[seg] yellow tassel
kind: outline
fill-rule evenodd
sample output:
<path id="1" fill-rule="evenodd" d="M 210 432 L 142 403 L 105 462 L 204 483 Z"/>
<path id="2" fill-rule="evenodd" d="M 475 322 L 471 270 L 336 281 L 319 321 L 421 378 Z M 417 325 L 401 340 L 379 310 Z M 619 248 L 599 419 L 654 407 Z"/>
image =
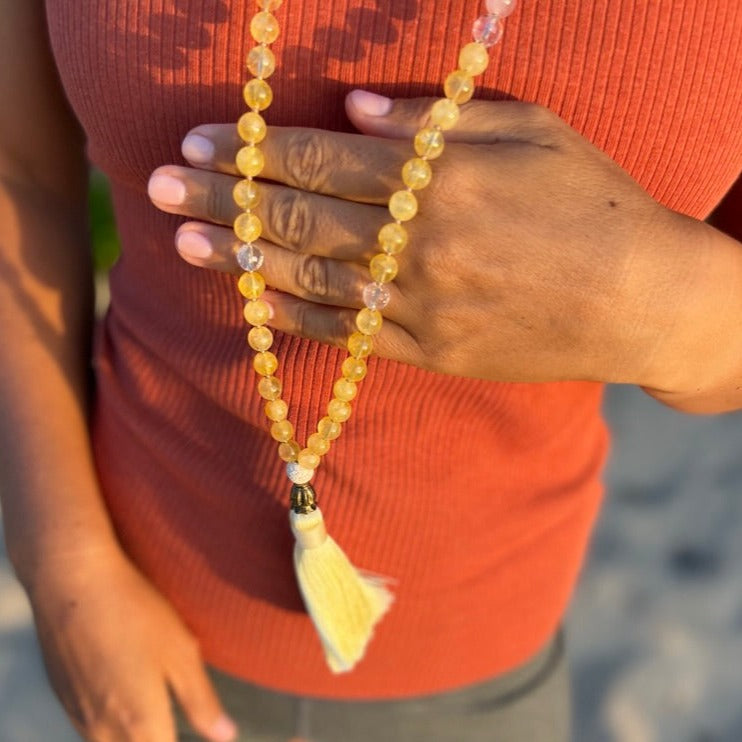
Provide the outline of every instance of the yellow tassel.
<path id="1" fill-rule="evenodd" d="M 294 563 L 297 579 L 307 611 L 313 622 L 322 642 L 327 662 L 333 673 L 349 672 L 364 655 L 376 625 L 388 610 L 393 600 L 384 578 L 361 573 L 352 564 L 339 546 L 327 533 L 321 511 L 316 509 L 306 513 L 290 512 L 291 526 L 297 541 L 294 550 Z"/>

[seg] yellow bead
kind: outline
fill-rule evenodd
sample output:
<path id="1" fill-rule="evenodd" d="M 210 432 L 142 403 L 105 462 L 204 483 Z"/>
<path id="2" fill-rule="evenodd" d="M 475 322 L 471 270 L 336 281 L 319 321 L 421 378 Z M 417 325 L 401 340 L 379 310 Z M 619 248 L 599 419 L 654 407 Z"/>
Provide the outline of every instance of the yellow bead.
<path id="1" fill-rule="evenodd" d="M 254 111 L 248 111 L 242 115 L 238 121 L 238 133 L 245 142 L 256 144 L 260 143 L 265 138 L 267 131 L 267 127 L 265 121 L 261 115 Z"/>
<path id="2" fill-rule="evenodd" d="M 265 324 L 270 317 L 270 309 L 268 304 L 261 299 L 246 302 L 243 312 L 246 321 L 253 326 L 260 326 Z"/>
<path id="3" fill-rule="evenodd" d="M 270 431 L 271 435 L 275 440 L 281 442 L 287 442 L 292 439 L 294 432 L 293 424 L 287 420 L 283 420 L 272 423 Z"/>
<path id="4" fill-rule="evenodd" d="M 247 145 L 239 150 L 236 157 L 236 164 L 237 168 L 241 174 L 247 177 L 254 177 L 260 174 L 264 168 L 265 162 L 264 156 L 262 152 L 257 146 L 251 145 Z"/>
<path id="5" fill-rule="evenodd" d="M 432 175 L 431 167 L 428 162 L 420 158 L 412 158 L 405 163 L 402 170 L 402 178 L 405 185 L 415 190 L 425 188 L 430 182 Z"/>
<path id="6" fill-rule="evenodd" d="M 355 332 L 348 337 L 347 348 L 350 355 L 356 358 L 368 357 L 373 351 L 373 342 L 372 338 L 359 332 Z"/>
<path id="7" fill-rule="evenodd" d="M 331 445 L 329 439 L 322 437 L 319 433 L 315 433 L 310 435 L 307 442 L 307 448 L 311 451 L 319 456 L 325 455 L 329 450 Z"/>
<path id="8" fill-rule="evenodd" d="M 352 409 L 350 404 L 346 401 L 334 398 L 336 399 L 331 400 L 327 408 L 328 415 L 332 421 L 342 423 L 349 419 Z"/>
<path id="9" fill-rule="evenodd" d="M 459 66 L 461 70 L 473 76 L 479 75 L 485 71 L 488 66 L 490 59 L 487 49 L 481 42 L 472 42 L 465 45 L 461 50 L 459 56 Z"/>
<path id="10" fill-rule="evenodd" d="M 378 237 L 378 241 L 380 246 L 384 252 L 391 255 L 399 253 L 406 247 L 408 240 L 408 235 L 405 227 L 399 224 L 393 222 L 383 226 L 379 232 Z"/>
<path id="11" fill-rule="evenodd" d="M 279 456 L 283 461 L 288 463 L 296 461 L 299 453 L 301 449 L 298 443 L 291 439 L 290 441 L 282 442 L 279 446 L 278 450 Z"/>
<path id="12" fill-rule="evenodd" d="M 273 96 L 272 90 L 269 84 L 263 80 L 255 78 L 247 83 L 244 88 L 244 99 L 248 106 L 256 111 L 264 110 L 270 106 Z"/>
<path id="13" fill-rule="evenodd" d="M 389 211 L 392 217 L 400 221 L 408 221 L 416 215 L 418 208 L 417 200 L 413 193 L 405 190 L 400 190 L 391 195 L 389 205 Z"/>
<path id="14" fill-rule="evenodd" d="M 368 335 L 373 335 L 379 333 L 383 323 L 383 319 L 381 313 L 376 310 L 365 308 L 360 310 L 356 318 L 356 325 L 361 333 Z"/>
<path id="15" fill-rule="evenodd" d="M 442 154 L 444 147 L 444 138 L 442 132 L 434 128 L 424 128 L 417 133 L 414 140 L 414 145 L 416 153 L 421 157 L 428 159 L 436 159 Z"/>
<path id="16" fill-rule="evenodd" d="M 444 98 L 437 101 L 431 109 L 431 122 L 443 130 L 448 130 L 454 127 L 458 122 L 460 115 L 460 110 L 458 104 L 448 98 Z"/>
<path id="17" fill-rule="evenodd" d="M 255 14 L 251 20 L 250 31 L 253 39 L 258 42 L 268 44 L 272 43 L 278 38 L 279 32 L 279 25 L 277 19 L 269 11 L 265 10 Z"/>
<path id="18" fill-rule="evenodd" d="M 264 291 L 266 286 L 265 281 L 261 274 L 254 272 L 245 272 L 240 277 L 238 281 L 238 289 L 243 296 L 248 299 L 258 299 Z"/>
<path id="19" fill-rule="evenodd" d="M 272 376 L 278 367 L 278 358 L 270 351 L 256 353 L 253 361 L 253 365 L 256 372 L 262 376 L 267 377 Z"/>
<path id="20" fill-rule="evenodd" d="M 317 428 L 317 433 L 323 438 L 329 441 L 334 440 L 339 437 L 342 431 L 342 427 L 340 423 L 333 420 L 329 417 L 325 416 L 319 422 Z"/>
<path id="21" fill-rule="evenodd" d="M 353 380 L 346 377 L 335 382 L 333 389 L 334 396 L 339 399 L 350 402 L 354 399 L 357 394 L 357 387 Z"/>
<path id="22" fill-rule="evenodd" d="M 288 410 L 288 405 L 284 400 L 276 399 L 277 400 L 268 401 L 265 406 L 265 414 L 271 421 L 279 422 L 287 418 Z"/>
<path id="23" fill-rule="evenodd" d="M 279 8 L 282 4 L 283 0 L 258 0 L 258 6 L 262 9 L 271 11 Z"/>
<path id="24" fill-rule="evenodd" d="M 396 277 L 398 270 L 398 264 L 396 259 L 390 255 L 379 253 L 371 259 L 369 267 L 371 275 L 374 281 L 378 283 L 386 283 L 390 282 Z"/>
<path id="25" fill-rule="evenodd" d="M 444 83 L 444 90 L 446 97 L 458 104 L 462 104 L 468 101 L 472 98 L 474 91 L 474 81 L 470 74 L 463 70 L 456 70 L 447 77 Z"/>
<path id="26" fill-rule="evenodd" d="M 344 379 L 353 382 L 358 382 L 364 379 L 367 373 L 367 366 L 365 360 L 351 357 L 345 359 L 342 365 L 342 372 Z M 347 401 L 347 398 L 341 397 Z M 341 396 L 336 394 L 339 397 Z"/>
<path id="27" fill-rule="evenodd" d="M 267 327 L 253 327 L 248 334 L 248 342 L 251 348 L 259 352 L 267 351 L 273 345 L 273 334 Z"/>
<path id="28" fill-rule="evenodd" d="M 258 204 L 260 200 L 260 191 L 258 185 L 254 181 L 248 180 L 239 180 L 233 190 L 233 197 L 235 202 L 241 209 L 246 210 L 254 209 Z"/>
<path id="29" fill-rule="evenodd" d="M 266 378 L 261 378 L 258 384 L 258 392 L 262 398 L 271 401 L 277 400 L 280 396 L 282 391 L 282 385 L 280 380 L 275 377 L 264 377 Z"/>
<path id="30" fill-rule="evenodd" d="M 307 448 L 305 448 L 298 454 L 297 461 L 299 465 L 307 469 L 314 469 L 318 467 L 320 463 L 320 456 L 316 453 Z"/>
<path id="31" fill-rule="evenodd" d="M 236 218 L 234 224 L 234 231 L 239 240 L 245 243 L 249 243 L 253 242 L 259 238 L 262 232 L 262 224 L 260 220 L 255 214 L 249 213 L 243 213 Z"/>
<path id="32" fill-rule="evenodd" d="M 265 46 L 260 45 L 253 48 L 249 53 L 247 59 L 247 68 L 256 78 L 266 78 L 271 76 L 276 68 L 276 60 L 272 51 Z"/>

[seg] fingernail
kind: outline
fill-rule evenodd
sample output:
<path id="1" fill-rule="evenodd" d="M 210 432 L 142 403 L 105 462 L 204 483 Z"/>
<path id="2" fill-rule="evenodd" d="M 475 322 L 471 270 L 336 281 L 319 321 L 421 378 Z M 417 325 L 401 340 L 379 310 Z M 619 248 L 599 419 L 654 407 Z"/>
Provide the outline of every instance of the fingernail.
<path id="1" fill-rule="evenodd" d="M 191 162 L 203 164 L 213 161 L 215 149 L 213 142 L 205 136 L 197 134 L 189 134 L 184 138 L 181 149 L 184 157 Z"/>
<path id="2" fill-rule="evenodd" d="M 176 206 L 181 204 L 185 201 L 186 195 L 186 188 L 184 183 L 180 180 L 172 176 L 159 174 L 151 177 L 148 184 L 148 192 L 151 199 L 167 205 Z"/>
<path id="3" fill-rule="evenodd" d="M 211 257 L 213 253 L 213 249 L 210 241 L 202 234 L 193 230 L 188 230 L 180 232 L 176 236 L 176 248 L 180 254 L 187 258 L 202 260 Z"/>
<path id="4" fill-rule="evenodd" d="M 238 730 L 233 721 L 223 714 L 211 728 L 210 735 L 214 742 L 233 742 L 237 737 Z"/>
<path id="5" fill-rule="evenodd" d="M 382 116 L 386 115 L 391 111 L 393 103 L 392 99 L 363 90 L 354 90 L 348 95 L 354 107 L 363 113 L 372 116 Z"/>

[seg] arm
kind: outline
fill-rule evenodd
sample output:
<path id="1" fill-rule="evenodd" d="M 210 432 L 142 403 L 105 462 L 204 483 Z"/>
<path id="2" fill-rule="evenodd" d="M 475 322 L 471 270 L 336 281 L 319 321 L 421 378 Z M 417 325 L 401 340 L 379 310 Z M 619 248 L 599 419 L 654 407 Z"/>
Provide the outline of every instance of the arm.
<path id="1" fill-rule="evenodd" d="M 0 0 L 0 95 L 5 109 L 0 120 L 0 321 L 4 338 L 0 346 L 0 473 L 0 490 L 9 556 L 29 596 L 50 682 L 78 730 L 87 739 L 126 740 L 175 740 L 168 685 L 183 706 L 193 726 L 211 740 L 227 740 L 235 736 L 231 723 L 224 717 L 203 668 L 196 642 L 174 611 L 133 566 L 119 548 L 99 491 L 87 427 L 88 378 L 92 313 L 91 263 L 86 225 L 87 170 L 82 132 L 68 107 L 58 81 L 47 41 L 42 0 Z"/>

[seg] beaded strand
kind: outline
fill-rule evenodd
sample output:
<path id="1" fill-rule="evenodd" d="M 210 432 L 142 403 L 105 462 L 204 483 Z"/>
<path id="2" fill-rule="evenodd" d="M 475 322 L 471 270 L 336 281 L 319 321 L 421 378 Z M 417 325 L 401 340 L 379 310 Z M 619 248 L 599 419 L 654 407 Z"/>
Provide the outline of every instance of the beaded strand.
<path id="1" fill-rule="evenodd" d="M 282 383 L 276 375 L 279 363 L 271 349 L 274 337 L 266 325 L 271 311 L 261 297 L 267 285 L 259 271 L 265 261 L 262 252 L 255 242 L 262 233 L 261 221 L 254 211 L 260 200 L 260 191 L 255 179 L 264 169 L 264 157 L 259 147 L 266 135 L 266 124 L 261 114 L 272 103 L 273 93 L 267 80 L 276 69 L 275 56 L 269 47 L 279 36 L 279 24 L 272 12 L 282 5 L 283 0 L 257 0 L 259 10 L 251 20 L 250 33 L 256 43 L 247 56 L 247 68 L 253 76 L 244 87 L 244 99 L 249 109 L 239 120 L 237 128 L 244 145 L 236 155 L 236 166 L 244 178 L 234 187 L 234 200 L 242 211 L 234 223 L 234 232 L 241 244 L 235 251 L 236 260 L 244 271 L 238 281 L 238 289 L 245 299 L 244 316 L 250 327 L 247 344 L 255 351 L 253 366 L 259 377 L 258 392 L 265 401 L 265 413 L 270 423 L 270 434 L 278 444 L 278 454 L 287 465 L 288 478 L 296 484 L 308 483 L 352 412 L 351 403 L 358 393 L 358 385 L 367 375 L 366 358 L 373 352 L 373 337 L 379 333 L 383 324 L 382 310 L 388 305 L 391 297 L 388 285 L 398 275 L 397 257 L 409 243 L 405 224 L 417 215 L 418 203 L 415 193 L 428 186 L 432 177 L 431 161 L 441 156 L 445 144 L 443 132 L 455 127 L 460 115 L 460 106 L 471 99 L 475 90 L 474 78 L 484 72 L 489 62 L 488 50 L 502 39 L 503 21 L 515 8 L 516 0 L 486 0 L 486 13 L 473 22 L 473 41 L 461 48 L 456 69 L 444 81 L 444 96 L 432 106 L 428 121 L 415 135 L 413 144 L 416 155 L 402 166 L 403 188 L 390 195 L 388 209 L 392 220 L 380 228 L 378 235 L 379 252 L 369 262 L 370 281 L 363 289 L 364 306 L 356 315 L 356 329 L 347 340 L 348 355 L 342 363 L 341 377 L 333 384 L 333 396 L 314 433 L 310 435 L 304 448 L 296 441 L 294 426 L 288 419 L 288 406 L 282 398 Z"/>

